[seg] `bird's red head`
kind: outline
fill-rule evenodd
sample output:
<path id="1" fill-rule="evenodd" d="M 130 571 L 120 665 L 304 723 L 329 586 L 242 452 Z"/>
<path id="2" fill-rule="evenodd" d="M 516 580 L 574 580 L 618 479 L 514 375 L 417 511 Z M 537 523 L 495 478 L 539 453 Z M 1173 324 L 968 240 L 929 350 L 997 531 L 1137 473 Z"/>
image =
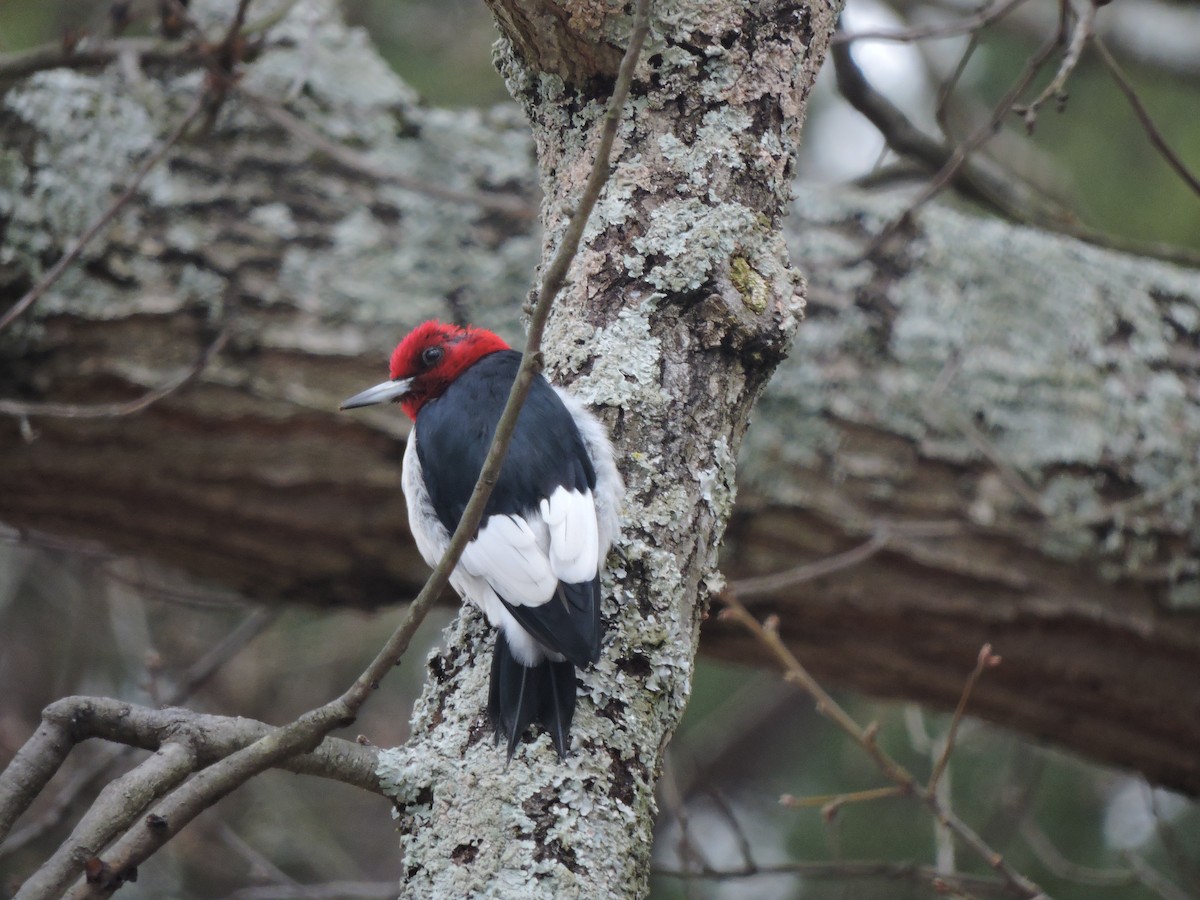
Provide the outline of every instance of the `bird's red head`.
<path id="1" fill-rule="evenodd" d="M 469 326 L 463 327 L 431 320 L 420 325 L 407 335 L 393 351 L 390 362 L 390 375 L 393 381 L 411 379 L 411 387 L 398 399 L 405 413 L 414 420 L 421 407 L 428 401 L 439 396 L 464 371 L 484 356 L 510 347 L 502 338 L 490 331 Z"/>

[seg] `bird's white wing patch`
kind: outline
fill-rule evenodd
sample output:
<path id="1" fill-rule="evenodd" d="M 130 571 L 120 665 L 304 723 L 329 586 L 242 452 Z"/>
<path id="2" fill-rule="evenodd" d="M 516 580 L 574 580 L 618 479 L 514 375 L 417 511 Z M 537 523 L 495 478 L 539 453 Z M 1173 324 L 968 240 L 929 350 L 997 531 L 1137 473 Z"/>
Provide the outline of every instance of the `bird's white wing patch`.
<path id="1" fill-rule="evenodd" d="M 549 530 L 549 565 L 556 578 L 570 584 L 589 581 L 597 575 L 599 551 L 597 515 L 591 491 L 570 490 L 560 485 L 550 496 L 540 502 L 541 515 Z"/>
<path id="2" fill-rule="evenodd" d="M 599 550 L 598 559 L 603 562 L 619 532 L 621 500 L 624 494 L 624 484 L 614 460 L 614 451 L 605 426 L 578 399 L 562 388 L 555 386 L 555 390 L 574 421 L 593 465 L 596 475 L 594 503 L 598 529 Z"/>
<path id="3" fill-rule="evenodd" d="M 467 545 L 459 564 L 469 574 L 484 578 L 499 595 L 513 605 L 540 606 L 554 595 L 559 579 L 552 570 L 549 560 L 528 523 L 517 515 L 492 515 L 480 530 L 476 538 Z"/>

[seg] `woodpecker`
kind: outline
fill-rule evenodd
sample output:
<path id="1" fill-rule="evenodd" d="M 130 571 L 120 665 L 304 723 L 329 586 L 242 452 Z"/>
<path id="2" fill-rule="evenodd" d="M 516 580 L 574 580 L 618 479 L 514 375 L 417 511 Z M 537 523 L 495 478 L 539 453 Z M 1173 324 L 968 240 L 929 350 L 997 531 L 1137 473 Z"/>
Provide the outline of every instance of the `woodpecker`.
<path id="1" fill-rule="evenodd" d="M 504 462 L 478 529 L 449 578 L 459 596 L 479 607 L 498 631 L 491 666 L 488 715 L 497 737 L 506 737 L 509 761 L 522 735 L 535 722 L 548 731 L 560 758 L 566 758 L 576 699 L 575 668 L 586 668 L 599 659 L 602 635 L 600 587 L 602 567 L 618 529 L 619 504 L 624 490 L 606 429 L 578 400 L 537 374 L 522 409 Z M 427 321 L 408 334 L 392 352 L 389 379 L 344 401 L 342 410 L 395 401 L 414 423 L 404 454 L 402 476 L 411 529 L 420 554 L 431 567 L 440 562 L 471 495 L 520 364 L 522 355 L 489 330 Z"/>

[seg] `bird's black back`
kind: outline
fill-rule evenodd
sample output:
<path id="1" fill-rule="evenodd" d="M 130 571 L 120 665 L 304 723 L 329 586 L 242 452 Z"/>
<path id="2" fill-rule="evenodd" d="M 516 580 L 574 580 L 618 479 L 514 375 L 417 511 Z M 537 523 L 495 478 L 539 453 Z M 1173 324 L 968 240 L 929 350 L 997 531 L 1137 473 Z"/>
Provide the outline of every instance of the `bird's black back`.
<path id="1" fill-rule="evenodd" d="M 424 404 L 416 418 L 417 450 L 433 510 L 449 533 L 456 528 L 477 480 L 520 364 L 521 354 L 511 349 L 486 355 L 453 381 L 442 395 Z M 533 381 L 497 482 L 485 509 L 484 518 L 497 514 L 523 515 L 560 486 L 581 491 L 595 487 L 596 475 L 573 419 L 551 385 L 539 374 Z"/>

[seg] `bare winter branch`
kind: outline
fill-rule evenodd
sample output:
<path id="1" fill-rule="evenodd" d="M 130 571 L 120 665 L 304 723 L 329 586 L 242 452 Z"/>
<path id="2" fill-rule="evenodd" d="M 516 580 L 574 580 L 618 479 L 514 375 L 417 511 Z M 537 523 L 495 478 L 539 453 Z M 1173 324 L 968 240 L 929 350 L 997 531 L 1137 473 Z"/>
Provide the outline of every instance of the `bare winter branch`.
<path id="1" fill-rule="evenodd" d="M 1011 866 L 1004 856 L 989 846 L 979 835 L 942 803 L 936 792 L 918 783 L 915 777 L 883 750 L 876 740 L 876 726 L 862 727 L 822 688 L 788 649 L 779 636 L 777 621 L 769 619 L 761 624 L 730 591 L 721 598 L 725 608 L 720 615 L 737 621 L 756 637 L 785 670 L 785 677 L 805 690 L 816 702 L 818 712 L 831 720 L 868 754 L 883 773 L 905 793 L 916 798 L 965 845 L 995 870 L 1018 895 L 1027 898 L 1040 898 L 1046 896 L 1041 888 Z M 989 651 L 980 654 L 978 668 L 986 667 L 992 657 Z"/>
<path id="2" fill-rule="evenodd" d="M 1062 0 L 1064 13 L 1069 9 L 1073 12 L 1074 21 L 1064 57 L 1053 79 L 1030 104 L 1012 107 L 1023 119 L 1027 129 L 1031 131 L 1035 127 L 1038 111 L 1052 97 L 1062 107 L 1066 102 L 1067 97 L 1065 85 L 1081 59 L 1084 48 L 1094 35 L 1094 26 L 1098 3 L 1094 0 Z"/>
<path id="3" fill-rule="evenodd" d="M 940 24 L 906 29 L 882 29 L 853 32 L 840 32 L 835 34 L 831 42 L 833 46 L 863 41 L 884 41 L 906 43 L 930 39 L 939 39 L 973 34 L 1002 19 L 1027 0 L 1002 0 L 974 15 L 964 17 Z"/>
<path id="4" fill-rule="evenodd" d="M 899 862 L 846 860 L 801 862 L 757 866 L 733 870 L 680 870 L 656 868 L 653 873 L 661 877 L 690 881 L 705 881 L 726 882 L 765 877 L 793 876 L 797 878 L 851 882 L 875 880 L 906 882 L 927 885 L 940 894 L 949 893 L 940 889 L 939 885 L 958 891 L 968 891 L 978 897 L 1012 897 L 1013 892 L 1010 886 L 1000 879 L 958 874 L 947 875 L 932 867 Z"/>
<path id="5" fill-rule="evenodd" d="M 1200 195 L 1200 179 L 1170 146 L 1150 115 L 1143 102 L 1126 75 L 1103 41 L 1099 37 L 1095 37 L 1093 43 L 1101 59 L 1119 88 L 1125 96 L 1151 143 L 1169 165 L 1194 193 Z"/>
<path id="6" fill-rule="evenodd" d="M 114 418 L 136 414 L 183 388 L 201 374 L 224 347 L 230 334 L 229 326 L 228 322 L 189 367 L 163 384 L 131 400 L 100 404 L 74 404 L 51 402 L 27 402 L 0 398 L 0 412 L 20 418 L 43 416 L 61 418 Z"/>

